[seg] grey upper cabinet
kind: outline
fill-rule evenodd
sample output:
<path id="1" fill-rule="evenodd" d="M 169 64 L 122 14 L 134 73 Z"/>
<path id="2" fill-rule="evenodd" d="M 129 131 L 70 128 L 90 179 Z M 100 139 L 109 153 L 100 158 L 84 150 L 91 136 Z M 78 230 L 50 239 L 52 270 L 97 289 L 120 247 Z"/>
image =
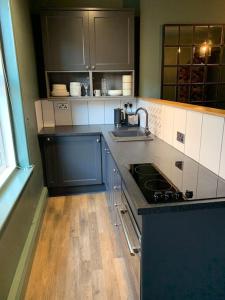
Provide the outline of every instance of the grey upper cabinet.
<path id="1" fill-rule="evenodd" d="M 91 66 L 92 70 L 132 70 L 134 67 L 134 16 L 132 12 L 124 11 L 89 11 L 90 46 Z"/>
<path id="2" fill-rule="evenodd" d="M 90 64 L 89 57 L 89 43 L 88 20 L 88 11 L 47 11 L 42 14 L 42 29 L 44 53 L 45 67 L 46 71 L 80 71 L 88 69 Z"/>
<path id="3" fill-rule="evenodd" d="M 44 52 L 45 66 L 45 71 L 68 71 L 99 70 L 134 70 L 134 14 L 130 11 L 111 11 L 95 10 L 91 11 L 83 10 L 61 11 L 63 10 L 53 11 L 49 10 L 42 13 L 42 31 Z"/>

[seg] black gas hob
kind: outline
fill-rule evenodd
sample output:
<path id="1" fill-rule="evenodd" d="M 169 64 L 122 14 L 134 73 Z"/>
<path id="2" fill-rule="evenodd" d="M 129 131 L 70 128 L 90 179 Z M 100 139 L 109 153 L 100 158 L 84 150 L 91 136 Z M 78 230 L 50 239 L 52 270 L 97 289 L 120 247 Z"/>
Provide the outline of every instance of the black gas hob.
<path id="1" fill-rule="evenodd" d="M 193 185 L 193 174 L 187 178 L 187 176 L 183 176 L 183 169 L 181 172 L 183 182 L 183 186 L 179 188 L 174 184 L 172 176 L 169 178 L 155 165 L 151 163 L 147 163 L 145 164 L 134 164 L 130 165 L 130 172 L 144 196 L 148 203 L 167 203 L 187 201 L 197 200 L 212 199 L 225 197 L 225 185 L 223 180 L 214 174 L 210 173 L 210 177 L 206 179 L 204 176 L 204 185 L 199 185 L 200 180 L 197 178 L 195 183 Z M 180 167 L 177 161 L 174 165 L 175 168 L 180 168 Z M 203 178 L 203 175 L 200 171 L 198 174 Z M 207 189 L 210 185 L 210 191 L 207 191 Z"/>

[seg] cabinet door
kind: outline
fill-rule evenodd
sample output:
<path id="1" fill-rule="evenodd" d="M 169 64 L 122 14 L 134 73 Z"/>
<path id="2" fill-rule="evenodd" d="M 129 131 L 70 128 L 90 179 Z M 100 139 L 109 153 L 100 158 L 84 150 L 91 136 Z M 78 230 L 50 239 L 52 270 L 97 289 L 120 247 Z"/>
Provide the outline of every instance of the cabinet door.
<path id="1" fill-rule="evenodd" d="M 89 45 L 88 22 L 88 11 L 48 11 L 43 13 L 42 18 L 42 29 L 43 41 L 45 64 L 45 69 L 48 71 L 67 71 L 86 70 L 89 66 Z"/>
<path id="2" fill-rule="evenodd" d="M 57 156 L 57 163 L 59 171 L 59 176 L 60 186 L 72 186 L 93 185 L 102 183 L 101 160 L 101 151 L 100 136 L 73 136 L 71 137 L 61 137 L 57 138 L 56 148 Z"/>
<path id="3" fill-rule="evenodd" d="M 89 14 L 90 43 L 90 48 L 91 62 L 92 70 L 133 70 L 134 48 L 134 15 L 130 12 L 108 11 L 90 11 Z"/>
<path id="4" fill-rule="evenodd" d="M 101 146 L 102 162 L 102 174 L 103 182 L 106 186 L 106 162 L 107 152 L 106 154 L 107 149 L 107 145 L 103 137 L 101 137 Z"/>
<path id="5" fill-rule="evenodd" d="M 44 168 L 45 184 L 49 187 L 53 187 L 58 185 L 58 167 L 56 162 L 57 160 L 56 146 L 55 139 L 54 137 L 43 137 L 45 138 L 40 138 L 40 146 L 42 155 L 43 167 Z"/>

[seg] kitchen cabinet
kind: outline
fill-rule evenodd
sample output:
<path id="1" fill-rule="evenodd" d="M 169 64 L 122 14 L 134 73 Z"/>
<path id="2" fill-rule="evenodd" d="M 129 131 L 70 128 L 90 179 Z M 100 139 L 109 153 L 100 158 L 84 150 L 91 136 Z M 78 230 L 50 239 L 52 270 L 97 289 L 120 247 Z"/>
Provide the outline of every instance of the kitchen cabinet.
<path id="1" fill-rule="evenodd" d="M 117 243 L 114 248 L 115 254 L 118 257 L 123 257 L 123 259 L 129 272 L 129 279 L 131 283 L 131 289 L 129 292 L 133 295 L 137 295 L 135 299 L 139 299 L 140 289 L 140 259 L 139 254 L 131 253 L 129 248 L 128 241 L 130 238 L 130 232 L 134 230 L 129 218 L 127 218 L 128 212 L 127 207 L 124 206 L 125 201 L 127 203 L 129 202 L 122 200 L 125 196 L 122 190 L 122 180 L 114 160 L 106 143 L 103 138 L 102 145 L 102 151 L 103 175 L 103 179 L 105 183 L 106 187 L 106 192 L 108 207 L 112 225 L 113 226 Z M 127 226 L 124 219 L 129 221 Z M 132 233 L 132 242 L 135 235 Z M 134 240 L 138 240 L 135 237 Z M 128 297 L 131 295 L 129 293 Z"/>
<path id="2" fill-rule="evenodd" d="M 102 145 L 102 155 L 103 177 L 103 181 L 105 184 L 108 207 L 110 214 L 111 220 L 114 226 L 118 226 L 118 216 L 116 210 L 117 206 L 120 201 L 121 197 L 121 177 L 118 170 L 113 158 L 108 147 L 106 143 L 103 138 Z"/>
<path id="3" fill-rule="evenodd" d="M 45 66 L 45 71 L 72 71 L 95 70 L 132 70 L 134 67 L 134 16 L 132 11 L 111 11 L 95 10 L 91 11 L 85 10 L 77 10 L 65 11 L 61 10 L 53 11 L 49 10 L 42 13 L 42 29 Z"/>
<path id="4" fill-rule="evenodd" d="M 64 187 L 66 191 L 66 187 L 78 187 L 83 186 L 98 185 L 102 184 L 101 155 L 101 143 L 100 135 L 87 135 L 83 136 L 57 136 L 40 137 L 40 142 L 43 162 L 44 168 L 46 185 L 51 188 Z"/>
<path id="5" fill-rule="evenodd" d="M 44 53 L 45 67 L 45 71 L 74 71 L 78 70 L 81 71 L 89 68 L 89 43 L 88 20 L 88 11 L 51 11 L 49 10 L 42 13 L 42 32 Z"/>
<path id="6" fill-rule="evenodd" d="M 90 11 L 89 14 L 90 42 L 90 56 L 91 66 L 92 70 L 131 70 L 135 67 L 133 65 L 134 49 L 133 45 L 134 43 L 134 17 L 132 12 L 126 11 Z"/>

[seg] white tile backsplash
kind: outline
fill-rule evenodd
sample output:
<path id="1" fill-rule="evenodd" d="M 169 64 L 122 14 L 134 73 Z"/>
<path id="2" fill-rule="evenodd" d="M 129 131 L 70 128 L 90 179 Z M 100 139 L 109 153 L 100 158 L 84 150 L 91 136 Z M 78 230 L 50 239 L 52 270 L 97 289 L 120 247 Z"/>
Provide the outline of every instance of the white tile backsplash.
<path id="1" fill-rule="evenodd" d="M 119 108 L 120 108 L 120 100 L 111 101 L 111 100 L 109 101 L 105 101 L 105 107 L 104 105 L 105 113 L 105 118 L 104 123 L 107 124 L 114 124 L 114 109 Z"/>
<path id="2" fill-rule="evenodd" d="M 89 120 L 89 124 L 104 124 L 105 120 L 104 113 L 104 101 L 96 101 L 92 100 L 94 101 L 89 101 L 88 104 Z"/>
<path id="3" fill-rule="evenodd" d="M 177 141 L 177 132 L 183 133 L 185 136 L 186 132 L 186 119 L 187 111 L 183 109 L 175 108 L 174 109 L 174 117 L 173 134 L 173 146 L 177 149 L 182 152 L 184 152 L 184 144 L 182 143 Z"/>
<path id="4" fill-rule="evenodd" d="M 124 109 L 124 104 L 129 103 L 127 102 L 132 103 L 133 107 L 132 105 L 132 111 L 135 112 L 137 108 L 136 100 L 128 99 L 126 100 L 121 100 L 121 108 Z"/>
<path id="5" fill-rule="evenodd" d="M 149 125 L 151 132 L 161 138 L 166 142 L 170 144 L 185 154 L 203 165 L 215 173 L 218 174 L 225 179 L 225 122 L 224 118 L 189 110 L 152 102 L 146 101 L 144 99 L 140 99 L 137 103 L 138 107 L 143 106 L 149 111 Z M 185 143 L 183 144 L 177 141 L 177 131 L 185 134 Z M 162 106 L 162 111 L 157 107 Z"/>
<path id="6" fill-rule="evenodd" d="M 54 127 L 55 125 L 55 120 L 54 111 L 53 102 L 51 101 L 45 100 L 40 101 L 42 102 L 43 121 L 44 127 Z"/>
<path id="7" fill-rule="evenodd" d="M 202 131 L 201 142 L 200 157 L 199 162 L 203 165 L 205 166 L 213 172 L 217 174 L 219 173 L 219 169 L 221 150 L 223 132 L 224 122 L 224 118 L 219 117 L 211 115 L 204 114 L 203 116 Z"/>
<path id="8" fill-rule="evenodd" d="M 201 138 L 202 122 L 203 114 L 201 113 L 191 111 L 187 111 L 186 129 L 185 144 L 185 154 L 197 161 L 199 161 Z"/>
<path id="9" fill-rule="evenodd" d="M 225 179 L 225 126 L 224 124 L 223 134 L 222 149 L 221 153 L 220 166 L 219 174 L 221 177 Z"/>
<path id="10" fill-rule="evenodd" d="M 171 107 L 164 105 L 163 108 L 163 128 L 163 134 L 162 139 L 166 141 L 168 144 L 172 145 L 173 141 L 173 134 L 174 116 L 174 109 Z"/>
<path id="11" fill-rule="evenodd" d="M 54 105 L 55 121 L 56 126 L 71 125 L 72 125 L 72 119 L 71 106 L 69 101 L 62 100 L 64 101 L 54 101 Z"/>
<path id="12" fill-rule="evenodd" d="M 75 125 L 86 125 L 89 123 L 88 120 L 88 102 L 86 101 L 80 100 L 82 101 L 74 101 L 71 103 L 72 117 L 72 124 Z"/>

